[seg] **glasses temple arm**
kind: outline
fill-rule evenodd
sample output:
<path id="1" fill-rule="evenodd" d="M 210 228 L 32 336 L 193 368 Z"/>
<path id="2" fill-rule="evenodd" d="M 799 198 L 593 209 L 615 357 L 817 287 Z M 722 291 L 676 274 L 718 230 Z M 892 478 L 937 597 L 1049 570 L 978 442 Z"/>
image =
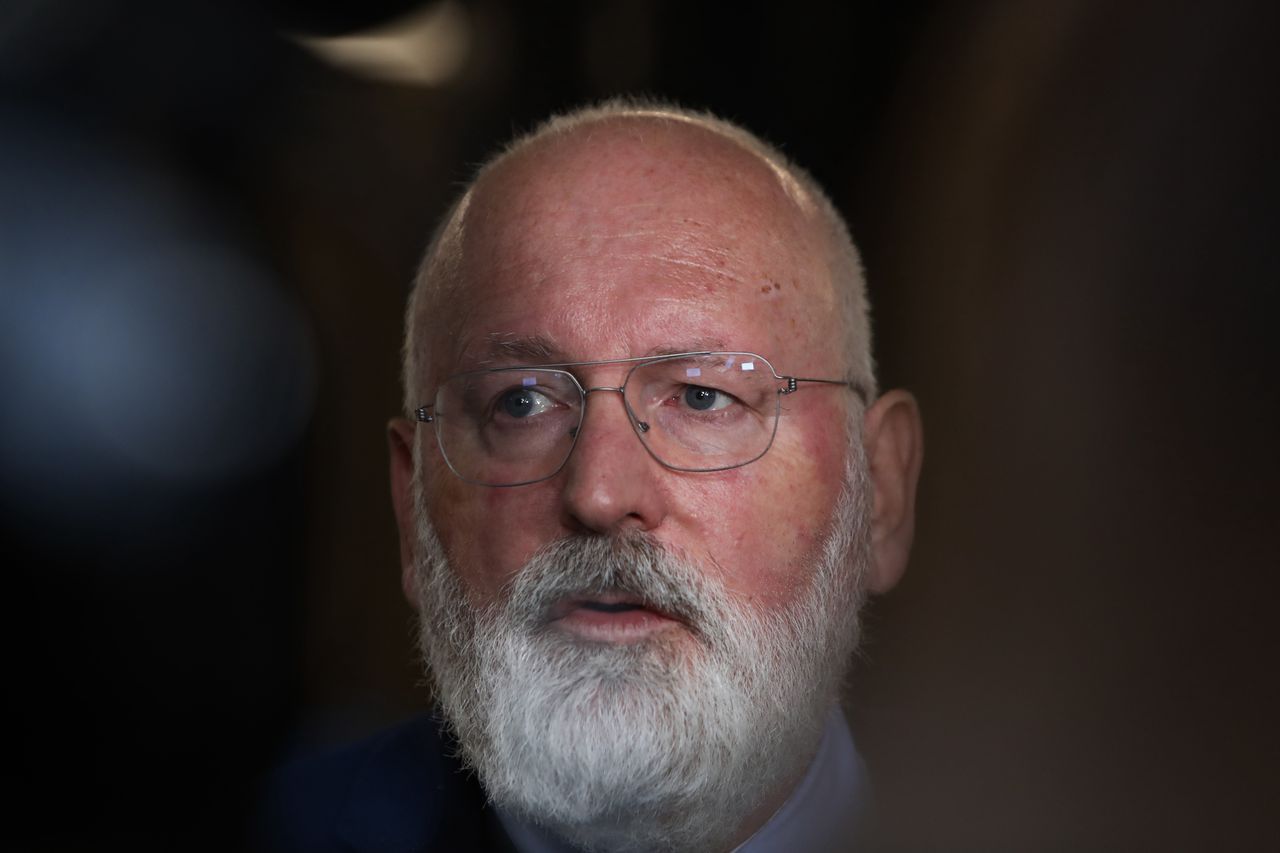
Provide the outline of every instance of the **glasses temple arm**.
<path id="1" fill-rule="evenodd" d="M 789 376 L 781 377 L 788 385 L 780 392 L 785 395 L 798 391 L 798 383 L 805 382 L 843 386 L 848 388 L 854 392 L 864 404 L 869 403 L 869 394 L 862 384 L 856 381 L 816 378 L 808 378 Z"/>

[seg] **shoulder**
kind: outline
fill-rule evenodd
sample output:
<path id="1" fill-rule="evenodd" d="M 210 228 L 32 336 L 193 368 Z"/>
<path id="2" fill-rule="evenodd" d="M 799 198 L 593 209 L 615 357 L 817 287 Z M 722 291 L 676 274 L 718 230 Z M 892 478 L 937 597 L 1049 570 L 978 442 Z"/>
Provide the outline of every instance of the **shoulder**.
<path id="1" fill-rule="evenodd" d="M 255 834 L 258 848 L 273 853 L 351 851 L 366 853 L 408 853 L 447 848 L 448 838 L 473 836 L 480 838 L 489 830 L 484 798 L 474 778 L 457 763 L 451 742 L 441 735 L 438 722 L 426 715 L 351 745 L 297 758 L 274 771 L 264 787 Z"/>

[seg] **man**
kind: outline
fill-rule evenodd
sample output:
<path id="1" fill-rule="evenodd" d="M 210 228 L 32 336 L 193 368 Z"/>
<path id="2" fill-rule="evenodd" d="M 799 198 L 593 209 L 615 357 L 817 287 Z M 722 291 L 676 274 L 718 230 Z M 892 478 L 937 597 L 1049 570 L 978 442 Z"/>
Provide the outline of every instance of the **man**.
<path id="1" fill-rule="evenodd" d="M 922 441 L 917 406 L 906 392 L 875 393 L 864 283 L 856 251 L 841 220 L 815 182 L 776 151 L 732 124 L 671 108 L 615 102 L 551 120 L 486 165 L 446 218 L 429 247 L 408 307 L 404 374 L 406 415 L 390 424 L 392 496 L 400 532 L 404 591 L 421 615 L 420 645 L 437 691 L 444 743 L 427 721 L 291 773 L 283 808 L 314 850 L 338 836 L 354 849 L 469 849 L 483 843 L 523 850 L 844 850 L 861 795 L 859 765 L 837 701 L 856 641 L 858 609 L 866 594 L 890 589 L 906 567 Z"/>

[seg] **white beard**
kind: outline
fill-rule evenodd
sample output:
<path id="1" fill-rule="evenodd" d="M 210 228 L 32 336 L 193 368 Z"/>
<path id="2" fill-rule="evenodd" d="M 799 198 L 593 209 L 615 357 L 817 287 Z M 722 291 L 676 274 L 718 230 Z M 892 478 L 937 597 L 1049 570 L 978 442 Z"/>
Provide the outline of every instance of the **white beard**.
<path id="1" fill-rule="evenodd" d="M 800 777 L 812 757 L 856 646 L 864 577 L 869 558 L 865 468 L 860 455 L 851 461 L 845 487 L 818 553 L 796 562 L 795 574 L 804 583 L 793 603 L 771 612 L 734 599 L 699 568 L 643 535 L 623 537 L 578 536 L 543 547 L 517 574 L 506 599 L 480 612 L 471 607 L 423 510 L 420 485 L 414 481 L 419 517 L 417 571 L 421 620 L 419 640 L 445 716 L 458 738 L 464 756 L 495 803 L 588 850 L 706 850 L 726 847 L 749 814 Z M 565 597 L 609 591 L 627 592 L 684 621 L 691 630 L 667 630 L 639 643 L 621 645 L 587 642 L 545 625 L 550 606 Z"/>

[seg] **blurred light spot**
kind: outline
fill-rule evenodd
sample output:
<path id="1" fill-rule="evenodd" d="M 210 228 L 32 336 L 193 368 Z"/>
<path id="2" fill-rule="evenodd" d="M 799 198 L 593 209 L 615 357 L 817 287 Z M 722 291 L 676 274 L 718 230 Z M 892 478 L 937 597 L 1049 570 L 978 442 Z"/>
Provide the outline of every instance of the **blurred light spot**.
<path id="1" fill-rule="evenodd" d="M 101 140 L 13 113 L 0 113 L 0 123 L 10 131 L 0 142 L 0 266 L 0 389 L 0 500 L 45 523 L 107 526 L 146 521 L 175 499 L 242 481 L 274 465 L 296 445 L 312 411 L 316 378 L 315 355 L 309 325 L 266 268 L 233 236 L 235 229 L 177 176 L 131 159 Z"/>
<path id="2" fill-rule="evenodd" d="M 309 414 L 313 381 L 307 332 L 295 309 L 277 293 L 273 280 L 234 247 L 212 241 L 175 242 L 150 252 L 140 251 L 127 270 L 108 271 L 60 315 L 57 332 L 46 339 L 59 345 L 65 368 L 61 379 L 83 413 L 83 425 L 134 466 L 170 480 L 204 482 L 234 479 L 256 471 L 288 449 Z"/>
<path id="3" fill-rule="evenodd" d="M 356 33 L 331 37 L 293 35 L 289 38 L 323 61 L 346 72 L 374 80 L 425 87 L 441 85 L 457 75 L 463 67 L 469 53 L 471 34 L 465 10 L 454 0 L 430 4 L 389 23 Z"/>

